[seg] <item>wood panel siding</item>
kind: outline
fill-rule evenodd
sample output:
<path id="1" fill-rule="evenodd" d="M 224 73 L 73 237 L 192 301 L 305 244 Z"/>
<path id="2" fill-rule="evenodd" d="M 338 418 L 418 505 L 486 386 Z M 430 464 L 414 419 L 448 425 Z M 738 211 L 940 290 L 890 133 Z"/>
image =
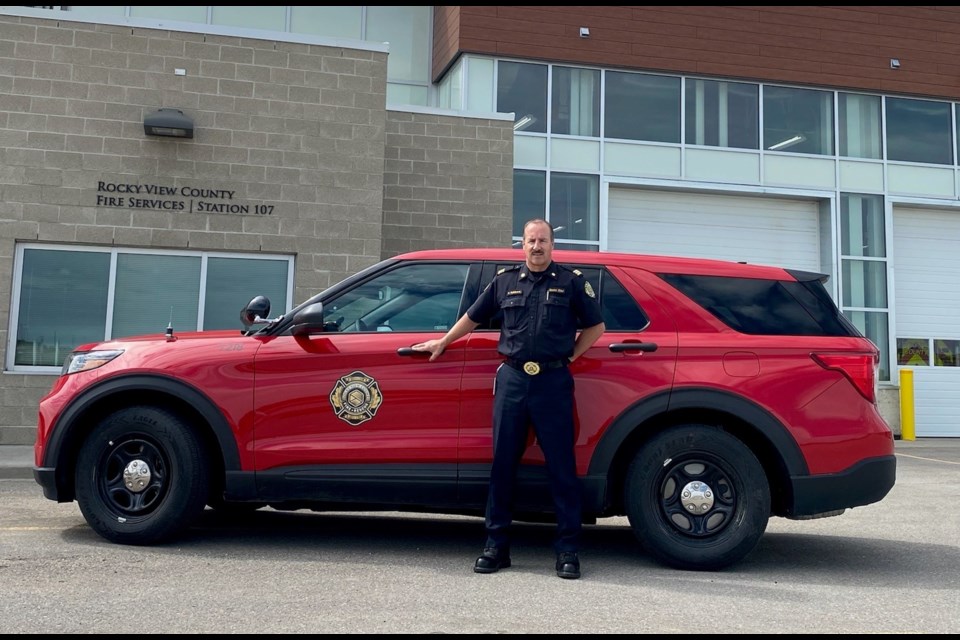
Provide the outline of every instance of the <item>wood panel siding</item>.
<path id="1" fill-rule="evenodd" d="M 432 65 L 432 75 L 435 80 L 442 78 L 451 64 L 455 62 L 459 54 L 460 24 L 461 6 L 434 6 Z"/>
<path id="2" fill-rule="evenodd" d="M 806 85 L 960 100 L 960 6 L 884 7 L 774 6 L 762 7 L 684 6 L 464 6 L 435 8 L 434 81 L 463 53 L 617 68 Z M 590 28 L 589 38 L 578 37 L 580 26 Z M 900 60 L 900 69 L 890 69 L 891 58 Z"/>

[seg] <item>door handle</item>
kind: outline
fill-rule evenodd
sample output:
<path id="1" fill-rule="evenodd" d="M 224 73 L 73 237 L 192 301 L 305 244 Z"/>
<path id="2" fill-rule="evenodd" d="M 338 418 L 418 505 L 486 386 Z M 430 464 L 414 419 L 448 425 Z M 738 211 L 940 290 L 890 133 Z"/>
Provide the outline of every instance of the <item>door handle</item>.
<path id="1" fill-rule="evenodd" d="M 631 342 L 629 343 L 613 343 L 608 346 L 609 350 L 613 352 L 633 352 L 637 351 L 642 352 L 653 352 L 657 350 L 659 346 L 655 343 L 649 342 Z"/>

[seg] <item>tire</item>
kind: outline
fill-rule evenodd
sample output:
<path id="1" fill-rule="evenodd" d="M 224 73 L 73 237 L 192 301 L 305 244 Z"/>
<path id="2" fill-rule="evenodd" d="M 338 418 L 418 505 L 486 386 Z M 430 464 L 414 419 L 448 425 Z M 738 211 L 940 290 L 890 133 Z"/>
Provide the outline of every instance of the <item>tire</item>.
<path id="1" fill-rule="evenodd" d="M 770 488 L 762 467 L 750 449 L 739 440 L 718 428 L 704 425 L 688 425 L 668 430 L 653 437 L 638 453 L 628 469 L 625 491 L 625 509 L 635 535 L 650 555 L 663 564 L 680 569 L 712 571 L 727 567 L 744 559 L 755 547 L 766 528 L 770 515 Z"/>
<path id="2" fill-rule="evenodd" d="M 77 502 L 88 524 L 101 536 L 113 542 L 134 545 L 146 545 L 168 540 L 189 526 L 202 513 L 208 494 L 208 480 L 203 449 L 199 438 L 183 420 L 171 412 L 153 406 L 137 406 L 122 409 L 106 417 L 83 443 L 78 456 L 75 477 Z"/>

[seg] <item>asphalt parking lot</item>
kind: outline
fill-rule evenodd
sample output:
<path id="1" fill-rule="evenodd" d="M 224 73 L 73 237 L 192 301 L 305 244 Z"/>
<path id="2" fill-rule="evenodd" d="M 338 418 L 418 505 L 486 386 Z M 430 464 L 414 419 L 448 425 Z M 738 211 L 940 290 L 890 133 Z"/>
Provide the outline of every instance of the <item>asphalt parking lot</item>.
<path id="1" fill-rule="evenodd" d="M 960 515 L 952 506 L 953 489 L 960 484 L 960 439 L 897 441 L 897 484 L 881 502 L 847 511 L 842 516 L 806 521 L 772 519 L 756 550 L 741 563 L 721 572 L 684 572 L 658 565 L 638 547 L 625 518 L 608 518 L 585 528 L 582 579 L 560 581 L 553 569 L 550 525 L 523 524 L 518 527 L 512 567 L 492 575 L 474 574 L 471 567 L 484 535 L 480 518 L 392 513 L 330 513 L 259 511 L 241 519 L 224 519 L 209 510 L 189 534 L 174 543 L 147 547 L 120 546 L 102 540 L 87 526 L 75 503 L 57 504 L 44 499 L 33 479 L 0 479 L 0 619 L 5 633 L 111 633 L 134 626 L 140 633 L 951 633 L 960 627 Z"/>

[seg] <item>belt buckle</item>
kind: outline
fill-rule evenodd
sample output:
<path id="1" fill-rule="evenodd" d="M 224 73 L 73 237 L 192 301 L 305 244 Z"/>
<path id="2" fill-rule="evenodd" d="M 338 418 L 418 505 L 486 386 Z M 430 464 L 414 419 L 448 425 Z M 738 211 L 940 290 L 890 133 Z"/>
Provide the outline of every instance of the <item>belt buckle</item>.
<path id="1" fill-rule="evenodd" d="M 529 361 L 524 363 L 523 368 L 524 372 L 531 376 L 539 374 L 541 369 L 539 364 L 537 362 Z"/>

